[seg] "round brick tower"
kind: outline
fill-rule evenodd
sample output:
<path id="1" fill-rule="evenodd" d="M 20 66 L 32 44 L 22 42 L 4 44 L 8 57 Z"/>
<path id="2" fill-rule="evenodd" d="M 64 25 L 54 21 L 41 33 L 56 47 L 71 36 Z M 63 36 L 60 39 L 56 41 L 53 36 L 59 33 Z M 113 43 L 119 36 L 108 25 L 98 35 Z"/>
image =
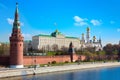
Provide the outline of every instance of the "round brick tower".
<path id="1" fill-rule="evenodd" d="M 9 38 L 10 42 L 10 68 L 23 68 L 23 40 L 24 38 L 21 33 L 20 26 L 19 18 L 18 9 L 18 3 L 16 3 L 16 8 L 14 22 L 13 23 L 13 27 L 11 37 Z"/>

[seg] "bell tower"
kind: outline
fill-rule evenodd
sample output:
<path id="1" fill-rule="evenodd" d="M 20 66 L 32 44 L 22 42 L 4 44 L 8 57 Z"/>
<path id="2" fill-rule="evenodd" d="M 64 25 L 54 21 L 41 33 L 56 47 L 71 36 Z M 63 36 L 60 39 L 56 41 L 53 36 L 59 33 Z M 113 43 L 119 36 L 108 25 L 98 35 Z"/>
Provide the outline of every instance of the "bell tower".
<path id="1" fill-rule="evenodd" d="M 18 3 L 16 3 L 16 7 L 14 20 L 13 25 L 11 36 L 9 37 L 10 43 L 10 68 L 23 68 L 23 40 L 24 38 L 21 33 L 20 26 L 19 18 L 18 9 Z"/>
<path id="2" fill-rule="evenodd" d="M 90 31 L 90 29 L 91 28 L 87 27 L 87 32 L 86 36 L 87 42 L 88 44 L 90 42 L 89 37 L 90 39 L 90 33 L 89 35 Z"/>

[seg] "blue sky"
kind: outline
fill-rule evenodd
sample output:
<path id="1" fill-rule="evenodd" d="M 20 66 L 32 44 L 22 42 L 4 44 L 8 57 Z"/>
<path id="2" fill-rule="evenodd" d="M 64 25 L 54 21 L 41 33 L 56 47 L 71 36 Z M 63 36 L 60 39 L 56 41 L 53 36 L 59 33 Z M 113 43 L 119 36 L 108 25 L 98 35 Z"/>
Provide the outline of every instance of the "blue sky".
<path id="1" fill-rule="evenodd" d="M 12 31 L 12 24 L 14 17 L 15 7 L 16 7 L 15 3 L 18 2 L 19 4 L 19 12 L 21 25 L 21 29 L 23 34 L 25 38 L 25 40 L 31 39 L 33 35 L 42 34 L 49 34 L 57 29 L 65 35 L 68 36 L 72 36 L 81 38 L 81 34 L 84 33 L 86 34 L 86 27 L 90 26 L 90 32 L 91 40 L 94 35 L 98 38 L 101 37 L 103 45 L 110 43 L 114 44 L 119 42 L 120 38 L 120 0 L 0 0 L 0 34 L 1 34 L 0 38 L 0 42 L 4 42 L 9 41 L 9 37 Z"/>

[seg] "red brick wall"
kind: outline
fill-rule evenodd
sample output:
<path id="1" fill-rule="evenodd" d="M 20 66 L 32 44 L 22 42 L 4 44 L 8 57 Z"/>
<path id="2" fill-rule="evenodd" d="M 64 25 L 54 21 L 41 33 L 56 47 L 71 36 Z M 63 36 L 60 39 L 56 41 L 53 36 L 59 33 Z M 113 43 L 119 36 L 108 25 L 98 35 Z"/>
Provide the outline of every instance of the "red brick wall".
<path id="1" fill-rule="evenodd" d="M 24 60 L 22 61 L 24 61 L 24 65 L 28 65 L 39 64 L 48 64 L 48 62 L 56 61 L 57 63 L 61 62 L 65 62 L 66 61 L 70 62 L 70 56 L 68 55 L 63 55 L 59 56 L 24 56 Z M 78 57 L 78 55 L 74 55 L 74 57 L 73 55 L 74 61 L 78 60 L 79 55 Z M 84 60 L 85 58 L 85 56 L 83 56 L 82 55 L 81 60 Z"/>
<path id="2" fill-rule="evenodd" d="M 24 60 L 22 61 L 24 61 L 24 65 L 27 65 L 36 64 L 34 63 L 39 64 L 48 64 L 46 63 L 54 61 L 58 62 L 62 62 L 69 61 L 70 63 L 70 59 L 69 55 L 65 55 L 63 56 L 24 56 Z"/>
<path id="3" fill-rule="evenodd" d="M 78 55 L 74 54 L 73 56 L 73 60 L 76 61 L 79 57 L 81 61 L 84 61 L 86 58 L 86 56 L 82 55 Z"/>
<path id="4" fill-rule="evenodd" d="M 65 62 L 66 61 L 70 62 L 70 55 L 63 55 L 59 56 L 25 56 L 23 57 L 23 61 L 24 65 L 28 65 L 41 64 L 48 64 L 48 62 L 56 61 L 57 63 L 61 62 Z M 10 56 L 0 56 L 0 65 L 9 65 L 9 59 L 10 61 L 9 57 Z M 74 54 L 73 57 L 73 59 L 74 61 L 78 60 L 79 55 Z M 85 60 L 87 58 L 85 56 L 81 56 L 81 60 Z"/>

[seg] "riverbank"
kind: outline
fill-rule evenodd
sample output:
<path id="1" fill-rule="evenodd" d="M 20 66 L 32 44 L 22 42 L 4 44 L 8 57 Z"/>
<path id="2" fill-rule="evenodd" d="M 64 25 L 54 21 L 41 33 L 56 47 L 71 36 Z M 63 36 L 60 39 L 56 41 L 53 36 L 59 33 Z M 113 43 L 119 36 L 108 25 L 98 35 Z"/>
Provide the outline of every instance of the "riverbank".
<path id="1" fill-rule="evenodd" d="M 83 69 L 81 70 L 86 69 L 88 69 L 102 67 L 109 67 L 120 66 L 120 62 L 110 62 L 106 63 L 93 63 L 89 64 L 91 63 L 87 64 L 83 64 L 77 65 L 79 64 L 69 65 L 57 66 L 43 67 L 37 68 L 35 71 L 33 68 L 29 68 L 17 69 L 1 69 L 0 72 L 0 78 L 8 77 L 19 76 L 31 75 L 36 74 L 50 73 L 54 72 L 69 71 L 74 70 L 78 70 Z"/>

